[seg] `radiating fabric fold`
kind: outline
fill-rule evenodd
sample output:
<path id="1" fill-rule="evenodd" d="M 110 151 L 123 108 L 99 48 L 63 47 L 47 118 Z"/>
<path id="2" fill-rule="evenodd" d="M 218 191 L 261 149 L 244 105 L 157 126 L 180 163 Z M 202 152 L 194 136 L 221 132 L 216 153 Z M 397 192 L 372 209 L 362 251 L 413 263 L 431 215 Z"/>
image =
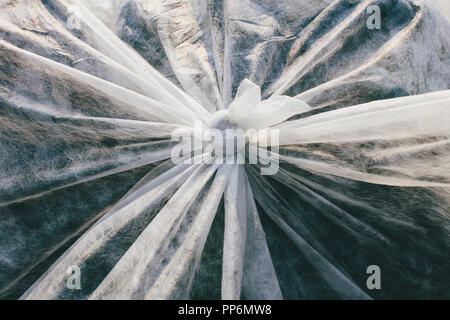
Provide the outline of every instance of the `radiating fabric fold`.
<path id="1" fill-rule="evenodd" d="M 0 299 L 188 299 L 194 296 L 204 299 L 360 299 L 449 298 L 450 162 L 450 22 L 427 0 L 315 0 L 299 1 L 235 0 L 92 1 L 80 0 L 0 0 Z M 202 135 L 192 150 L 195 162 L 176 163 L 172 155 L 185 141 L 174 133 L 198 134 L 197 129 L 214 131 L 217 142 Z M 239 138 L 226 136 L 226 129 L 233 134 L 247 131 L 243 149 L 227 151 L 226 160 L 220 152 L 211 152 L 212 146 Z M 368 266 L 378 265 L 382 273 L 383 290 L 370 290 L 366 284 Z M 381 12 L 381 29 L 368 28 L 369 6 L 378 6 Z M 80 269 L 80 289 L 71 289 L 67 282 L 73 269 Z M 245 163 L 232 163 L 230 155 L 243 151 Z M 276 170 L 263 174 L 264 167 L 273 164 Z M 269 142 L 262 133 L 276 132 Z"/>

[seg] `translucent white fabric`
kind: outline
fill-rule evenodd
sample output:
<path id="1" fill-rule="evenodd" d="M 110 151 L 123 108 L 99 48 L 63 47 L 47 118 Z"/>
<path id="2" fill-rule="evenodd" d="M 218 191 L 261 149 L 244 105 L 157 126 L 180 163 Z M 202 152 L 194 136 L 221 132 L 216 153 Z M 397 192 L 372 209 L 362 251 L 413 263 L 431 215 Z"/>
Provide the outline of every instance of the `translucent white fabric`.
<path id="1" fill-rule="evenodd" d="M 102 0 L 3 0 L 0 9 L 0 298 L 18 299 L 333 299 L 412 298 L 450 298 L 450 23 L 427 0 L 377 1 L 321 0 L 295 1 Z M 236 129 L 278 129 L 280 169 L 275 176 L 261 176 L 259 165 L 215 164 L 174 164 L 170 158 L 175 143 L 170 137 L 176 129 L 191 130 L 196 121 L 208 126 L 219 109 Z M 366 285 L 368 266 L 379 265 L 382 272 L 382 290 L 370 290 Z M 367 29 L 367 8 L 376 3 L 383 13 L 381 30 Z M 81 290 L 67 288 L 68 271 L 73 265 L 81 269 Z"/>

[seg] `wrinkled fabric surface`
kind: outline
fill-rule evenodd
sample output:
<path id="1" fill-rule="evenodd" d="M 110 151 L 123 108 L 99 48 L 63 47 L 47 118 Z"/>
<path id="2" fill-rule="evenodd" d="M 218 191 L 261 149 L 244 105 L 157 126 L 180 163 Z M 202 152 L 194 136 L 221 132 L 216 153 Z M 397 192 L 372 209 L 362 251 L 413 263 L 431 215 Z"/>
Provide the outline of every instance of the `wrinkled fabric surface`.
<path id="1" fill-rule="evenodd" d="M 428 1 L 416 0 L 278 0 L 161 0 L 94 1 L 82 0 L 0 0 L 0 299 L 55 299 L 347 299 L 450 298 L 450 23 Z M 173 130 L 193 127 L 195 120 L 208 124 L 215 112 L 225 109 L 239 128 L 277 128 L 280 133 L 280 170 L 275 176 L 262 176 L 257 165 L 176 165 L 170 160 Z M 366 268 L 374 264 L 381 268 L 382 290 L 368 290 Z M 378 4 L 382 13 L 381 30 L 367 29 L 368 6 Z M 66 288 L 68 267 L 81 267 L 81 291 Z M 74 6 L 79 10 L 77 29 L 72 28 Z"/>

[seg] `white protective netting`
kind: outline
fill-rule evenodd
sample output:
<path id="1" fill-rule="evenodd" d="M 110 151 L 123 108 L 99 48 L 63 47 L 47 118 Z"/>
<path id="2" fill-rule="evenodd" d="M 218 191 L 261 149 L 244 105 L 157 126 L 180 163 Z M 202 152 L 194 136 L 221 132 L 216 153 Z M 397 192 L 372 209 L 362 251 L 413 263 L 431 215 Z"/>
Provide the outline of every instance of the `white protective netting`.
<path id="1" fill-rule="evenodd" d="M 102 0 L 0 0 L 0 298 L 49 299 L 290 299 L 450 298 L 450 24 L 429 1 L 415 0 L 235 0 Z M 175 129 L 190 130 L 196 121 L 209 126 L 217 111 L 228 110 L 221 114 L 238 129 L 278 129 L 280 168 L 276 175 L 261 176 L 259 165 L 175 164 L 170 158 L 175 143 L 170 138 Z M 383 290 L 368 290 L 366 268 L 371 265 L 381 266 Z M 367 7 L 378 4 L 382 13 L 382 29 L 367 29 Z M 71 265 L 81 268 L 81 290 L 68 289 L 66 282 Z"/>

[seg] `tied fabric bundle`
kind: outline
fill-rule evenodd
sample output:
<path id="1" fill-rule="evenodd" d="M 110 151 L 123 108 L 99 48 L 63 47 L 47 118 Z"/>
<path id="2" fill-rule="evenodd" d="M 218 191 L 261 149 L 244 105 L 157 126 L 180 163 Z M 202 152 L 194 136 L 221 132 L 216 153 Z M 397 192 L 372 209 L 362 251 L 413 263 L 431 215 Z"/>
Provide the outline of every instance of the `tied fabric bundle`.
<path id="1" fill-rule="evenodd" d="M 412 0 L 393 1 L 312 0 L 302 1 L 139 0 L 94 2 L 85 0 L 3 0 L 0 5 L 0 298 L 17 299 L 296 299 L 449 298 L 450 206 L 450 24 L 428 1 Z M 280 133 L 276 148 L 280 167 L 275 175 L 261 176 L 258 164 L 174 164 L 170 155 L 177 142 L 170 138 L 175 130 L 189 130 L 197 121 L 209 125 L 220 111 L 233 126 L 241 129 L 273 129 Z M 382 290 L 368 290 L 366 269 L 373 264 L 381 267 Z M 382 12 L 381 29 L 367 28 L 367 7 L 377 5 Z M 81 288 L 75 290 L 67 287 L 68 269 L 80 267 Z"/>

